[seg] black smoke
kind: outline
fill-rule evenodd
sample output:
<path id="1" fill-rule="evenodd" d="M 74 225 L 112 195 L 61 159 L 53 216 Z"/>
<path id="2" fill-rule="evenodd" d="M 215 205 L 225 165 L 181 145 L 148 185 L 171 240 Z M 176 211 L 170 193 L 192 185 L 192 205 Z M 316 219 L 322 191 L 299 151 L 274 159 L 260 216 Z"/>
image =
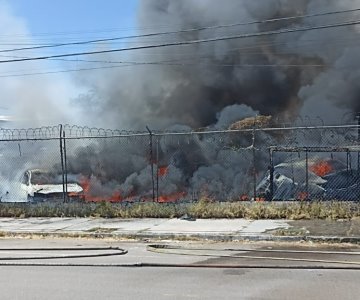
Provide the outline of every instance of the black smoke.
<path id="1" fill-rule="evenodd" d="M 81 96 L 81 102 L 91 106 L 92 117 L 96 116 L 96 122 L 107 127 L 144 129 L 145 125 L 158 129 L 163 129 L 175 124 L 183 124 L 195 128 L 213 125 L 217 120 L 218 114 L 226 107 L 236 104 L 245 104 L 264 115 L 280 116 L 291 120 L 300 115 L 320 116 L 327 121 L 334 122 L 338 114 L 359 109 L 359 73 L 356 66 L 360 65 L 359 45 L 355 40 L 359 37 L 358 26 L 346 27 L 234 40 L 136 51 L 106 56 L 108 60 L 144 62 L 159 64 L 127 66 L 109 71 L 98 71 L 82 79 L 85 86 L 91 87 L 90 92 Z M 251 0 L 201 1 L 146 0 L 139 3 L 138 18 L 139 34 L 160 31 L 169 31 L 254 21 L 348 9 L 360 7 L 360 0 L 337 1 L 333 0 L 281 0 L 255 1 Z M 355 12 L 327 16 L 297 19 L 275 22 L 174 34 L 134 40 L 127 46 L 194 40 L 299 27 L 304 27 L 356 20 L 360 14 Z"/>
<path id="2" fill-rule="evenodd" d="M 260 114 L 292 121 L 299 117 L 319 117 L 327 123 L 340 122 L 341 116 L 360 110 L 360 63 L 359 26 L 344 27 L 207 43 L 124 52 L 98 57 L 98 60 L 143 62 L 148 64 L 129 65 L 109 70 L 97 70 L 87 76 L 81 75 L 81 83 L 90 90 L 79 98 L 93 124 L 120 129 L 145 130 L 146 125 L 153 129 L 167 129 L 226 128 L 233 122 Z M 215 135 L 200 135 L 167 137 L 162 136 L 154 141 L 154 157 L 149 158 L 147 137 L 143 138 L 141 145 L 131 142 L 126 146 L 115 142 L 77 149 L 69 159 L 69 171 L 76 173 L 82 173 L 89 177 L 95 176 L 97 181 L 106 186 L 117 186 L 126 197 L 136 194 L 151 194 L 158 167 L 166 166 L 167 176 L 158 176 L 156 184 L 161 193 L 170 194 L 186 191 L 188 196 L 191 191 L 208 193 L 218 198 L 236 198 L 243 193 L 249 194 L 254 182 L 253 157 L 251 136 Z M 351 9 L 360 7 L 360 0 L 226 0 L 222 1 L 206 0 L 145 0 L 140 2 L 138 14 L 138 34 L 160 31 L 176 31 L 194 28 L 254 21 Z M 166 35 L 131 40 L 128 46 L 168 43 L 285 29 L 316 26 L 356 20 L 360 18 L 360 11 L 319 17 L 304 18 L 282 21 Z M 259 179 L 266 170 L 268 161 L 266 146 L 287 143 L 283 134 L 275 135 L 261 133 L 257 138 L 256 171 Z M 321 136 L 297 138 L 295 133 L 294 141 L 325 146 L 330 143 Z"/>

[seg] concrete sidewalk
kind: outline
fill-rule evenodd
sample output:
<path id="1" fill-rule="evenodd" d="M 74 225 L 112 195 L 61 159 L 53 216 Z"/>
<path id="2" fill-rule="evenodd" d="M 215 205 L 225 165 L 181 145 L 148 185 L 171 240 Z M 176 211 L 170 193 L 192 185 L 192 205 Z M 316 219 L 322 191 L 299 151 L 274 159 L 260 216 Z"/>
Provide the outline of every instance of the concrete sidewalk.
<path id="1" fill-rule="evenodd" d="M 194 220 L 172 219 L 111 219 L 89 218 L 27 218 L 23 219 L 11 218 L 0 218 L 0 236 L 14 236 L 32 234 L 36 235 L 57 236 L 111 237 L 120 239 L 124 238 L 139 239 L 200 239 L 218 241 L 258 240 L 293 241 L 305 240 L 360 243 L 360 220 L 346 221 L 329 221 L 325 220 L 303 221 L 275 220 L 216 219 L 200 219 Z"/>

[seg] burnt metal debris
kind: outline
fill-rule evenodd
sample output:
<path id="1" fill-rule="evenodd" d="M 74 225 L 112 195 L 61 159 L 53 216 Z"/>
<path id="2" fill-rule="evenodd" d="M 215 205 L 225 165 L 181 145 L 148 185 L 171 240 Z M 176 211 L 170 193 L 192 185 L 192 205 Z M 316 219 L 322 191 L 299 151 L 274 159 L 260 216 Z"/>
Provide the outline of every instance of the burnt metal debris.
<path id="1" fill-rule="evenodd" d="M 74 195 L 68 189 L 68 184 L 76 182 L 83 188 L 81 201 L 140 202 L 180 202 L 197 201 L 202 198 L 218 201 L 332 200 L 347 201 L 360 201 L 360 123 L 346 125 L 326 126 L 322 124 L 294 126 L 275 126 L 271 128 L 259 128 L 254 121 L 254 128 L 243 128 L 231 130 L 220 130 L 209 128 L 205 130 L 186 132 L 162 132 L 149 130 L 142 132 L 134 132 L 65 125 L 38 128 L 20 129 L 0 129 L 0 194 L 2 201 L 28 201 L 21 178 L 26 171 L 39 168 L 59 175 L 63 187 L 60 201 L 67 202 L 72 200 Z"/>

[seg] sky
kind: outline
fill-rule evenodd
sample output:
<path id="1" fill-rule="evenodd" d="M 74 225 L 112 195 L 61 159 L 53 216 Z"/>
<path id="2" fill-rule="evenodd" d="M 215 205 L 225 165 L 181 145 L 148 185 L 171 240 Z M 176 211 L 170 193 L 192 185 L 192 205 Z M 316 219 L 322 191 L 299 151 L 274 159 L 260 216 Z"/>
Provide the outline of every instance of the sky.
<path id="1" fill-rule="evenodd" d="M 17 48 L 48 44 L 79 41 L 118 36 L 130 35 L 136 33 L 136 16 L 138 0 L 51 0 L 0 0 L 0 50 Z M 72 101 L 82 92 L 78 84 L 74 84 L 74 72 L 66 73 L 55 73 L 60 70 L 76 69 L 77 65 L 73 62 L 55 61 L 46 60 L 21 63 L 0 64 L 0 88 L 2 92 L 2 97 L 0 101 L 0 124 L 2 116 L 13 116 L 22 126 L 37 126 L 67 122 L 75 123 L 74 115 L 69 114 L 68 106 L 72 107 Z M 21 51 L 1 53 L 0 60 L 21 57 L 29 57 L 87 50 L 103 46 L 95 45 L 87 45 L 86 48 L 77 46 L 29 51 Z M 13 75 L 51 71 L 56 74 L 17 77 Z M 102 47 L 110 47 L 116 45 L 106 45 Z M 118 42 L 117 47 L 122 47 Z"/>
<path id="2" fill-rule="evenodd" d="M 136 0 L 50 0 L 13 0 L 6 1 L 13 11 L 16 16 L 24 19 L 27 24 L 28 28 L 32 34 L 65 32 L 78 31 L 92 31 L 108 29 L 127 29 L 135 27 L 135 18 L 136 8 L 138 4 Z"/>

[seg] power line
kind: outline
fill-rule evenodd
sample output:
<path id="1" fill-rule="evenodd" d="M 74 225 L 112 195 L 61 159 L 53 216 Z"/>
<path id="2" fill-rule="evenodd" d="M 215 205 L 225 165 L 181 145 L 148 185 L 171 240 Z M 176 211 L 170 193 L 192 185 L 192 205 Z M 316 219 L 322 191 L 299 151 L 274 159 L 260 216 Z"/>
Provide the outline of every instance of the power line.
<path id="1" fill-rule="evenodd" d="M 233 68 L 237 67 L 248 68 L 323 68 L 327 66 L 323 64 L 223 64 L 195 63 L 180 63 L 174 62 L 161 61 L 157 62 L 112 62 L 118 64 L 116 65 L 83 68 L 71 69 L 52 71 L 36 72 L 5 75 L 0 74 L 0 78 L 21 77 L 26 76 L 41 75 L 65 73 L 96 70 L 111 69 L 134 66 L 143 66 L 147 65 L 160 66 L 190 67 L 195 66 L 203 66 L 225 68 Z"/>
<path id="2" fill-rule="evenodd" d="M 11 74 L 15 72 L 13 71 L 4 72 L 0 73 L 0 77 L 14 77 L 23 76 L 38 75 L 71 72 L 104 69 L 108 69 L 132 66 L 142 66 L 146 65 L 163 66 L 177 66 L 181 67 L 196 66 L 223 67 L 327 67 L 323 64 L 264 64 L 255 64 L 233 63 L 209 63 L 206 59 L 210 56 L 201 56 L 201 57 L 182 60 L 183 59 L 173 59 L 157 61 L 127 61 L 93 60 L 77 60 L 57 59 L 61 61 L 72 62 L 83 62 L 88 63 L 107 64 L 108 66 L 91 67 L 71 69 L 56 71 L 33 72 L 29 73 Z M 26 72 L 29 70 L 17 70 L 17 72 Z M 202 62 L 198 59 L 206 60 Z M 5 73 L 11 75 L 1 75 Z"/>
<path id="3" fill-rule="evenodd" d="M 308 39 L 306 40 L 301 40 L 301 44 L 292 45 L 288 45 L 289 42 L 275 42 L 263 43 L 255 45 L 242 47 L 229 48 L 226 52 L 233 52 L 241 50 L 253 50 L 262 49 L 263 47 L 274 46 L 287 45 L 290 49 L 296 47 L 297 50 L 300 47 L 305 47 L 312 46 L 317 43 L 323 43 L 323 41 L 318 39 Z M 166 60 L 159 61 L 163 63 L 168 62 L 191 61 L 197 61 L 202 58 L 212 57 L 212 52 L 206 53 L 206 52 L 196 56 L 192 53 L 186 53 L 182 52 L 177 53 L 171 52 L 171 56 L 175 55 L 183 57 Z M 79 58 L 74 59 L 58 58 L 53 58 L 48 60 L 67 62 L 80 62 L 91 63 L 114 64 L 136 63 L 145 64 L 140 62 L 134 61 L 129 62 L 129 61 L 100 60 L 79 59 Z M 352 38 L 343 38 L 341 39 L 332 39 L 331 41 L 339 45 L 345 45 L 344 42 L 351 41 L 351 44 L 347 43 L 345 44 L 352 45 L 360 43 Z M 250 51 L 241 52 L 241 56 L 256 55 L 267 55 L 262 51 L 258 52 Z M 275 51 L 271 54 L 278 55 L 295 54 L 291 51 L 286 52 L 282 51 Z M 13 58 L 31 58 L 26 56 L 4 55 L 0 55 L 0 57 Z M 147 63 L 155 63 L 153 62 L 144 62 Z M 332 47 L 335 45 L 332 43 Z M 158 56 L 159 55 L 153 54 L 154 55 Z"/>
<path id="4" fill-rule="evenodd" d="M 237 23 L 196 28 L 195 28 L 172 31 L 152 33 L 139 35 L 134 35 L 119 37 L 99 39 L 90 40 L 86 41 L 82 41 L 44 45 L 35 46 L 0 50 L 0 53 L 30 50 L 68 46 L 90 44 L 94 43 L 107 42 L 128 39 L 148 37 L 157 36 L 168 35 L 182 33 L 187 33 L 197 31 L 217 29 L 234 27 L 248 25 L 252 25 L 269 23 L 283 21 L 316 17 L 323 16 L 339 14 L 348 13 L 353 12 L 360 11 L 360 8 L 353 9 L 327 12 L 310 14 L 305 15 L 293 16 L 256 21 Z"/>
<path id="5" fill-rule="evenodd" d="M 201 43 L 205 43 L 237 39 L 254 37 L 258 37 L 274 35 L 289 33 L 309 31 L 312 30 L 317 30 L 335 28 L 348 26 L 352 26 L 360 24 L 360 20 L 346 22 L 315 26 L 307 27 L 301 27 L 289 29 L 284 29 L 264 32 L 254 33 L 248 33 L 239 35 L 227 36 L 206 39 L 176 42 L 151 45 L 138 46 L 134 47 L 122 48 L 96 51 L 80 52 L 63 54 L 34 57 L 16 59 L 8 60 L 1 60 L 0 63 L 5 63 L 18 62 L 40 60 L 45 60 L 49 59 L 66 57 L 79 56 L 110 53 L 128 51 L 150 49 L 166 47 L 175 46 L 192 45 Z"/>

